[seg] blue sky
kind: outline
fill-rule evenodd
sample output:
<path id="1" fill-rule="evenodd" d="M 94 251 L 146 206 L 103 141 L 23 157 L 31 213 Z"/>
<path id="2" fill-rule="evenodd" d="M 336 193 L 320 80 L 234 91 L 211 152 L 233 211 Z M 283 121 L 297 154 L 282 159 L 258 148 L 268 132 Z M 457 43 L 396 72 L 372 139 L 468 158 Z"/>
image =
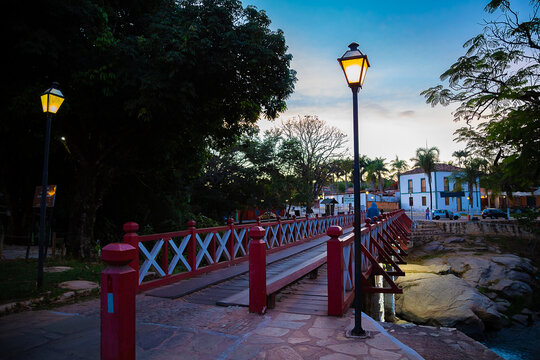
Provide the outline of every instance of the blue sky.
<path id="1" fill-rule="evenodd" d="M 301 1 L 252 0 L 243 2 L 244 6 L 251 5 L 266 11 L 272 22 L 272 29 L 282 29 L 293 58 L 292 68 L 296 70 L 298 79 L 295 92 L 288 101 L 288 110 L 272 123 L 261 121 L 260 126 L 262 130 L 278 125 L 282 121 L 298 115 L 315 115 L 346 133 L 350 139 L 349 146 L 352 156 L 352 96 L 336 59 L 347 50 L 347 45 L 354 41 L 360 44 L 359 49 L 368 56 L 371 65 L 359 96 L 360 152 L 371 157 L 410 159 L 418 148 L 426 145 L 439 147 L 442 161 L 450 160 L 453 151 L 464 148 L 464 144 L 453 142 L 453 132 L 464 124 L 453 122 L 452 112 L 456 106 L 431 108 L 419 94 L 423 90 L 440 83 L 439 76 L 465 52 L 462 46 L 465 41 L 482 32 L 484 20 L 497 18 L 501 13 L 490 14 L 483 11 L 488 0 L 450 1 Z M 528 0 L 512 2 L 526 17 Z"/>

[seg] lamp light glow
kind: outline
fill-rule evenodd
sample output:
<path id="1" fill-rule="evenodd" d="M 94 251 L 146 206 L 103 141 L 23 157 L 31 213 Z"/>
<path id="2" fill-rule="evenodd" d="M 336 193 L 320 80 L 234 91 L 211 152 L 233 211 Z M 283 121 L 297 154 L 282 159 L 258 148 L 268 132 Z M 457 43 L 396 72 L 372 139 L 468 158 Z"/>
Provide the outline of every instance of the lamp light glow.
<path id="1" fill-rule="evenodd" d="M 358 44 L 353 42 L 349 46 L 350 50 L 346 51 L 342 57 L 338 59 L 347 81 L 350 87 L 362 87 L 368 67 L 370 66 L 368 58 L 361 51 L 357 49 Z"/>
<path id="2" fill-rule="evenodd" d="M 64 96 L 62 92 L 58 88 L 58 83 L 53 83 L 51 87 L 44 92 L 41 96 L 41 100 L 43 112 L 47 113 L 51 113 L 55 114 L 58 111 L 64 100 Z"/>

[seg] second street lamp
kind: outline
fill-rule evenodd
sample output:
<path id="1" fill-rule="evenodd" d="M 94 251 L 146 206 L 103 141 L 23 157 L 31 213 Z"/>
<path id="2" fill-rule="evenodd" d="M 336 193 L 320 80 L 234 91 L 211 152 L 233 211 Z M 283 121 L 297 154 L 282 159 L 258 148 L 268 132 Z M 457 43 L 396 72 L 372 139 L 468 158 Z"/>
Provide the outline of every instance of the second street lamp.
<path id="1" fill-rule="evenodd" d="M 56 113 L 64 101 L 64 97 L 62 93 L 58 88 L 58 83 L 55 83 L 41 95 L 41 100 L 43 111 L 47 115 L 44 154 L 44 161 L 42 179 L 40 211 L 40 221 L 39 244 L 38 266 L 37 287 L 41 288 L 43 281 L 44 250 L 46 233 L 45 226 L 46 209 L 47 205 L 48 173 L 49 149 L 51 129 L 52 114 Z"/>
<path id="2" fill-rule="evenodd" d="M 355 312 L 355 325 L 351 332 L 352 336 L 365 336 L 366 332 L 362 327 L 361 318 L 362 320 L 361 298 L 362 294 L 361 249 L 361 229 L 360 192 L 359 150 L 358 103 L 358 91 L 362 87 L 369 64 L 368 58 L 358 48 L 358 44 L 353 42 L 349 46 L 349 50 L 338 60 L 344 73 L 346 80 L 353 93 L 353 120 L 354 142 L 354 168 L 353 172 L 354 186 L 354 230 L 355 236 L 354 240 L 355 256 L 355 294 L 354 298 Z"/>

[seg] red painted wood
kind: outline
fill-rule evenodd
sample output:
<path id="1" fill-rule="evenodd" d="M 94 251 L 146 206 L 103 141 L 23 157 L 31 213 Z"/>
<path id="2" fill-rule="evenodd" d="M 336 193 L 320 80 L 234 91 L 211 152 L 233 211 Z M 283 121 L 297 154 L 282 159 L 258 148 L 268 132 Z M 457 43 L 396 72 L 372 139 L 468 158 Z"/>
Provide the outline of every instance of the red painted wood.
<path id="1" fill-rule="evenodd" d="M 194 276 L 223 267 L 233 265 L 241 261 L 247 260 L 247 255 L 241 255 L 237 258 L 234 254 L 235 239 L 234 232 L 238 234 L 244 229 L 249 230 L 250 224 L 236 225 L 230 218 L 227 225 L 213 228 L 197 229 L 194 221 L 188 222 L 188 229 L 175 232 L 138 236 L 132 228 L 139 225 L 130 222 L 128 228 L 129 232 L 125 235 L 125 239 L 129 239 L 129 243 L 138 249 L 138 243 L 151 241 L 173 239 L 181 239 L 190 236 L 184 255 L 192 270 L 173 275 L 167 275 L 161 279 L 145 281 L 139 285 L 139 292 Z M 293 219 L 284 221 L 280 218 L 272 222 L 259 222 L 263 227 L 277 226 L 277 242 L 272 248 L 267 249 L 267 253 L 272 253 L 324 236 L 322 222 L 326 219 L 315 217 L 316 223 L 313 228 L 319 231 L 303 238 L 300 233 L 304 225 L 309 219 L 298 219 L 293 215 Z M 197 244 L 196 233 L 204 239 L 208 233 L 213 233 L 213 238 L 208 250 L 216 262 L 196 269 Z M 217 251 L 217 239 L 215 234 L 219 232 L 223 233 L 230 230 L 227 247 L 232 260 L 225 260 L 215 259 L 215 251 Z M 162 257 L 161 264 L 166 273 L 169 265 L 168 252 L 168 243 L 162 249 Z M 343 218 L 343 222 L 347 227 L 353 222 L 353 215 L 339 215 L 330 219 L 337 224 L 338 220 Z M 247 230 L 241 241 L 245 250 L 249 253 Z M 133 269 L 139 270 L 139 257 L 133 261 Z M 287 225 L 285 231 L 280 227 Z M 291 240 L 287 240 L 289 235 L 292 235 Z"/>
<path id="2" fill-rule="evenodd" d="M 123 243 L 124 244 L 110 244 L 104 247 L 102 254 L 105 254 L 102 258 L 109 266 L 101 272 L 101 359 L 107 360 L 111 359 L 134 360 L 136 353 L 136 334 L 135 321 L 136 307 L 135 298 L 137 290 L 137 271 L 127 265 L 138 255 L 138 250 L 131 245 Z"/>
<path id="3" fill-rule="evenodd" d="M 249 235 L 251 237 L 251 241 L 249 245 L 249 311 L 252 312 L 261 314 L 266 311 L 266 244 L 263 238 L 265 234 L 265 229 L 259 226 L 250 228 Z"/>
<path id="4" fill-rule="evenodd" d="M 139 237 L 136 232 L 139 230 L 139 225 L 134 222 L 128 222 L 123 225 L 123 229 L 125 233 L 123 237 L 123 242 L 129 244 L 135 248 L 138 253 L 139 249 L 138 243 L 139 241 Z M 130 267 L 137 271 L 138 275 L 139 267 L 139 258 L 137 255 L 129 264 Z"/>
<path id="5" fill-rule="evenodd" d="M 343 234 L 341 227 L 336 226 L 328 229 L 327 235 L 331 237 L 327 242 L 327 269 L 328 291 L 328 315 L 335 316 L 342 316 L 343 314 L 344 295 L 343 272 L 343 263 L 342 244 L 338 237 Z"/>
<path id="6" fill-rule="evenodd" d="M 189 241 L 189 243 L 187 247 L 188 248 L 187 261 L 191 268 L 191 272 L 196 270 L 196 243 L 197 245 L 196 236 L 196 222 L 191 220 L 192 221 L 188 221 L 188 229 L 191 235 Z"/>

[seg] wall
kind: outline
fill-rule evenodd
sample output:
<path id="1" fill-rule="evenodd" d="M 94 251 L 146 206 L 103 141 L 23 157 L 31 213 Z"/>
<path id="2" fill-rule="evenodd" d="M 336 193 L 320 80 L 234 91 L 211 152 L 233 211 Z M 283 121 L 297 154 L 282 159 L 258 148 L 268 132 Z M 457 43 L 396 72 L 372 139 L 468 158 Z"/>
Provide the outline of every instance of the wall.
<path id="1" fill-rule="evenodd" d="M 534 235 L 521 229 L 518 225 L 516 221 L 508 220 L 501 220 L 499 221 L 436 221 L 432 222 L 444 232 L 459 235 L 495 235 L 529 237 L 533 239 Z"/>

